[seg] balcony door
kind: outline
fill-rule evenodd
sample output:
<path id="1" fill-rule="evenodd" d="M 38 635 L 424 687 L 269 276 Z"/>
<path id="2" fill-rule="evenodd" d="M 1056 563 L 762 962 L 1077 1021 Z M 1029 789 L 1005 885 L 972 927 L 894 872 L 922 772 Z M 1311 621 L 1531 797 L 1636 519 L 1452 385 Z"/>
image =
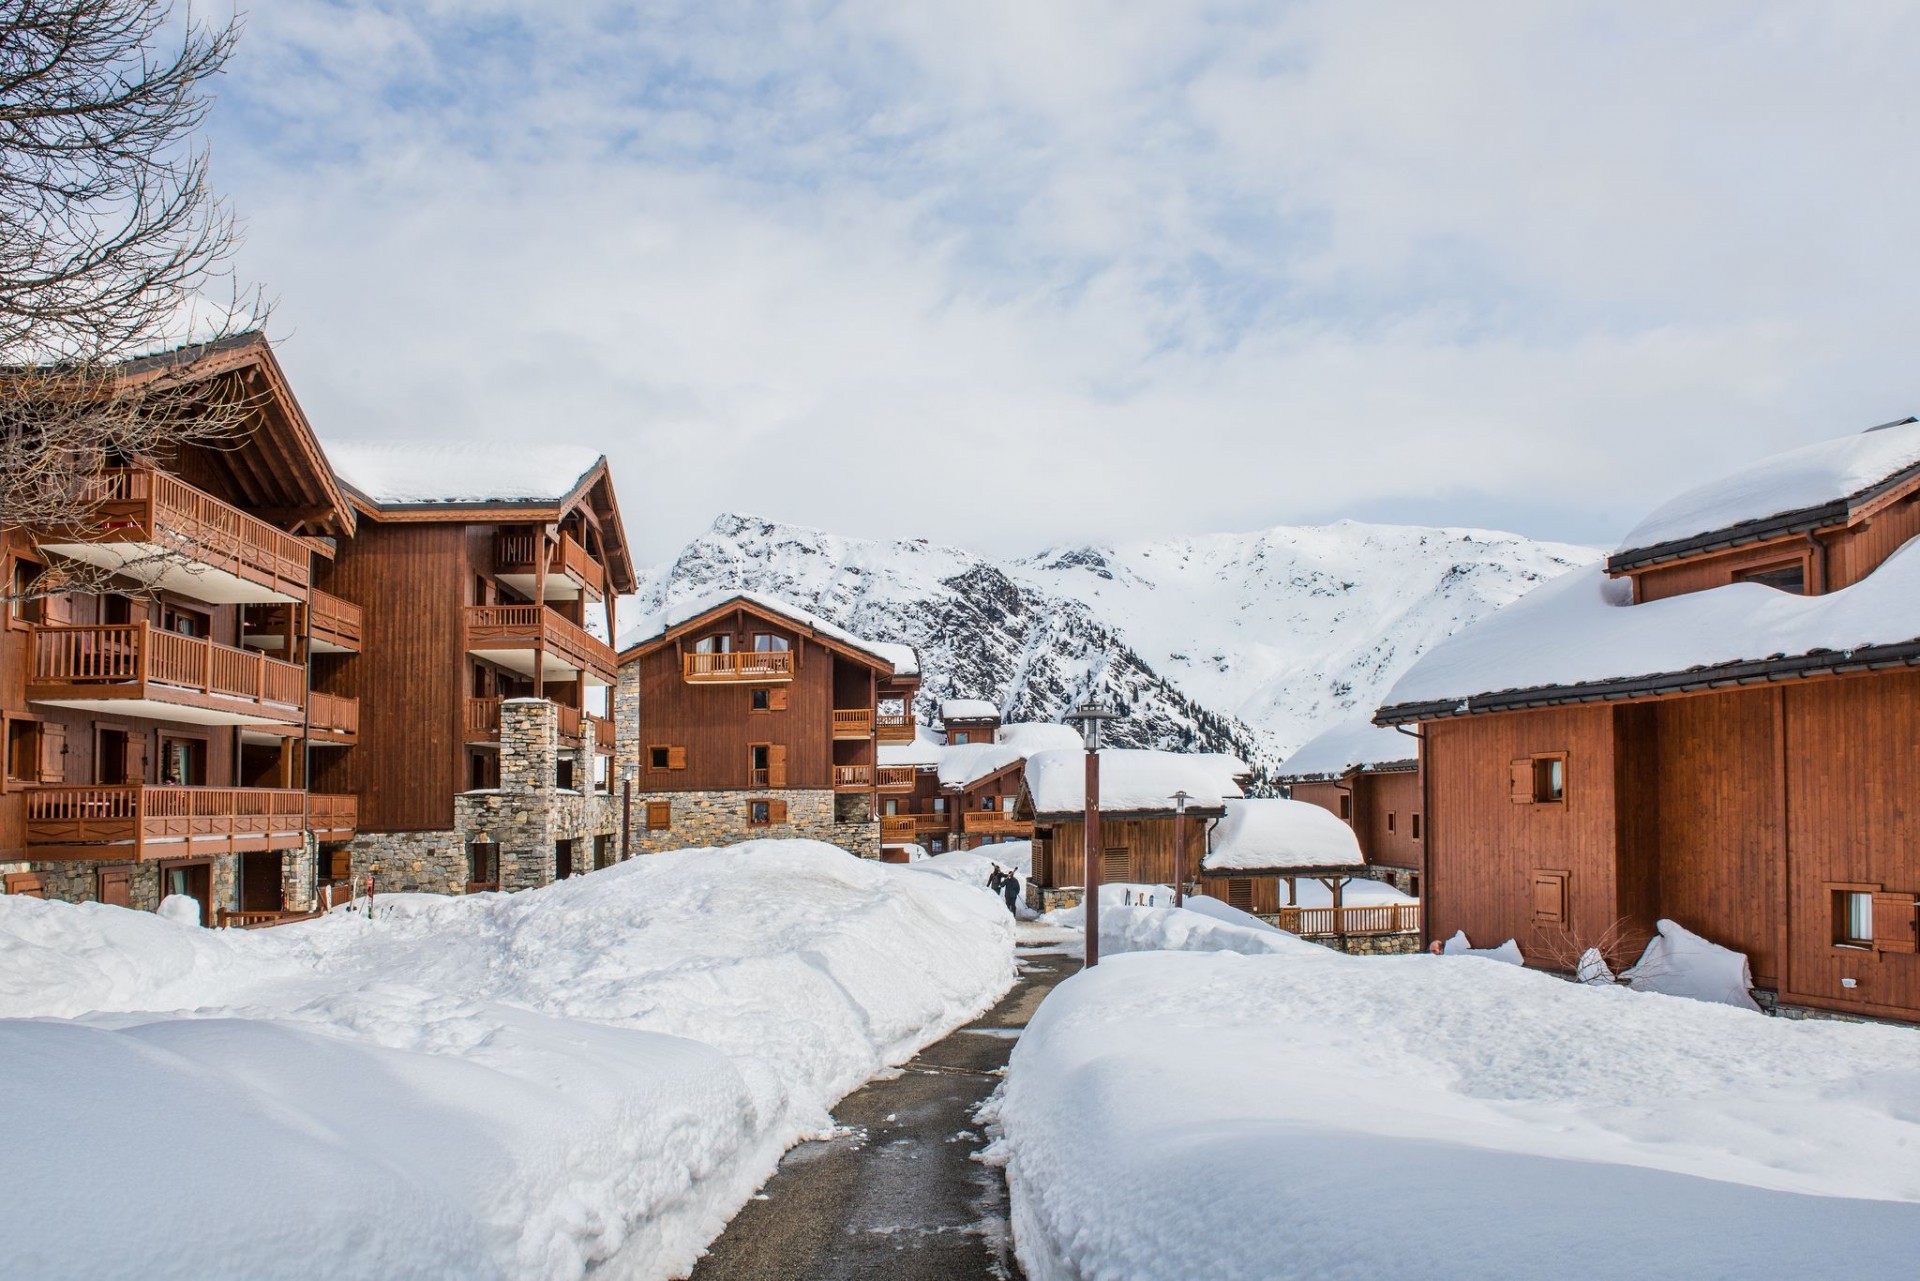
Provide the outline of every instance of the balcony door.
<path id="1" fill-rule="evenodd" d="M 162 740 L 162 782 L 169 786 L 206 786 L 207 743 L 203 740 L 166 736 Z"/>
<path id="2" fill-rule="evenodd" d="M 733 638 L 731 633 L 719 633 L 703 637 L 696 641 L 694 649 L 697 654 L 724 654 L 731 653 L 733 648 L 732 644 Z"/>
<path id="3" fill-rule="evenodd" d="M 189 864 L 178 864 L 163 866 L 161 873 L 163 898 L 178 895 L 192 899 L 199 905 L 202 925 L 209 928 L 212 924 L 211 893 L 211 866 L 205 862 Z"/>
<path id="4" fill-rule="evenodd" d="M 95 783 L 104 786 L 120 786 L 129 782 L 130 736 L 125 729 L 100 727 L 96 733 L 94 763 Z"/>

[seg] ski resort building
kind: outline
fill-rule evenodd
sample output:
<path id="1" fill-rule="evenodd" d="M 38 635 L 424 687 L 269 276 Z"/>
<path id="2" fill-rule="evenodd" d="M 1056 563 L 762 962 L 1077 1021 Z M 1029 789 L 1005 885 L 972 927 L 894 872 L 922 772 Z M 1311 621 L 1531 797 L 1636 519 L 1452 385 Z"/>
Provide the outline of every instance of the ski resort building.
<path id="1" fill-rule="evenodd" d="M 1672 500 L 1631 532 L 1602 569 L 1574 570 L 1430 650 L 1399 682 L 1375 720 L 1420 725 L 1427 790 L 1425 904 L 1431 938 L 1462 932 L 1482 946 L 1515 938 L 1534 964 L 1563 965 L 1623 925 L 1643 940 L 1663 918 L 1747 956 L 1756 988 L 1787 1006 L 1920 1020 L 1920 939 L 1915 936 L 1920 874 L 1920 521 L 1920 424 L 1910 420 L 1771 457 Z"/>
<path id="2" fill-rule="evenodd" d="M 606 460 L 592 450 L 521 444 L 493 451 L 461 444 L 335 444 L 329 451 L 358 517 L 358 529 L 323 572 L 327 586 L 369 606 L 361 648 L 341 661 L 331 679 L 360 709 L 353 751 L 316 755 L 316 784 L 359 797 L 359 833 L 322 871 L 330 878 L 374 878 L 375 888 L 449 893 L 539 886 L 616 860 L 620 817 L 606 790 L 614 737 L 605 702 L 617 672 L 611 637 L 615 596 L 635 589 L 634 573 Z"/>
<path id="3" fill-rule="evenodd" d="M 912 646 L 863 639 L 776 598 L 742 592 L 672 607 L 622 636 L 616 709 L 623 746 L 618 775 L 633 794 L 633 850 L 649 852 L 767 837 L 812 837 L 876 859 L 881 856 L 881 797 L 910 794 L 918 780 L 914 765 L 881 767 L 880 748 L 916 741 L 913 699 L 919 684 L 919 658 Z"/>
<path id="4" fill-rule="evenodd" d="M 4 720 L 5 782 L 0 794 L 0 875 L 7 892 L 152 909 L 168 894 L 195 900 L 203 923 L 257 923 L 308 910 L 315 898 L 317 853 L 338 850 L 356 831 L 356 800 L 327 763 L 356 749 L 359 705 L 339 677 L 363 647 L 365 597 L 344 586 L 322 587 L 357 520 L 266 340 L 250 333 L 128 363 L 119 371 L 128 394 L 197 406 L 241 406 L 237 423 L 158 457 L 120 457 L 85 480 L 91 491 L 79 527 L 10 528 L 3 532 L 8 592 L 0 650 L 0 720 Z"/>
<path id="5" fill-rule="evenodd" d="M 934 853 L 1031 839 L 1032 824 L 1013 813 L 1029 755 L 1042 750 L 1074 747 L 1080 737 L 1068 726 L 1040 723 L 1000 724 L 997 712 L 966 718 L 958 732 L 967 740 L 942 744 L 926 736 L 910 744 L 882 744 L 879 757 L 883 782 L 881 822 L 883 857 L 904 862 L 911 846 L 918 845 Z M 956 699 L 942 705 L 949 738 L 956 733 L 951 709 Z M 907 786 L 907 771 L 912 770 L 912 787 Z M 968 705 L 991 709 L 991 703 Z"/>
<path id="6" fill-rule="evenodd" d="M 1380 727 L 1363 718 L 1334 725 L 1305 744 L 1284 762 L 1277 777 L 1293 799 L 1318 805 L 1350 825 L 1372 874 L 1417 898 L 1424 835 L 1417 738 L 1394 727 Z"/>

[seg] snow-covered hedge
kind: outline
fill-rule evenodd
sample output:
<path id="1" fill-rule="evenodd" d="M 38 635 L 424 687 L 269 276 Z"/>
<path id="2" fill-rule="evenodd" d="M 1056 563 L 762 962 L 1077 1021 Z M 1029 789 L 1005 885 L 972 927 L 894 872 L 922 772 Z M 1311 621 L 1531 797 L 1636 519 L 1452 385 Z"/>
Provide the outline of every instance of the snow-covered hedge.
<path id="1" fill-rule="evenodd" d="M 394 895 L 372 922 L 351 914 L 255 933 L 201 931 L 135 911 L 0 897 L 0 1054 L 13 1101 L 0 1149 L 0 1276 L 572 1277 L 605 1260 L 607 1276 L 665 1276 L 686 1268 L 797 1139 L 823 1132 L 840 1095 L 987 1008 L 1013 981 L 1012 932 L 1005 908 L 984 891 L 806 842 L 761 842 L 644 858 L 535 892 L 454 899 Z"/>

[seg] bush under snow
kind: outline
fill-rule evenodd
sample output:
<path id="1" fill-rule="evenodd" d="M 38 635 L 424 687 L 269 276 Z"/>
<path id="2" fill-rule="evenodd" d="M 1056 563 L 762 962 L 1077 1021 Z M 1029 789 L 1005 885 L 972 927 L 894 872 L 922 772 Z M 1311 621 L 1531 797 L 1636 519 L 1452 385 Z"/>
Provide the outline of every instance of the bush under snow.
<path id="1" fill-rule="evenodd" d="M 385 897 L 374 920 L 350 913 L 262 932 L 206 931 L 123 909 L 0 898 L 0 1054 L 14 1101 L 0 1149 L 0 1276 L 492 1277 L 655 1277 L 682 1273 L 770 1172 L 787 1146 L 830 1127 L 829 1109 L 844 1093 L 990 1006 L 1013 981 L 1012 924 L 994 898 L 942 878 L 867 862 L 815 842 L 773 841 L 655 856 L 519 895 Z M 102 1195 L 131 1198 L 139 1213 L 73 1214 Z"/>

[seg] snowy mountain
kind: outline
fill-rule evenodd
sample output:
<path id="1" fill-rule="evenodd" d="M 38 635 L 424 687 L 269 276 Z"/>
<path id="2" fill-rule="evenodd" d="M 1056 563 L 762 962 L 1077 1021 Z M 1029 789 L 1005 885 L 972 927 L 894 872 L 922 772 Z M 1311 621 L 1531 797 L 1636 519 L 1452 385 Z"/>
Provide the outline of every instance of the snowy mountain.
<path id="1" fill-rule="evenodd" d="M 636 616 L 685 599 L 738 588 L 776 594 L 859 634 L 919 645 L 925 676 L 919 713 L 929 719 L 944 697 L 987 697 L 1010 719 L 1052 720 L 1093 691 L 1126 713 L 1116 730 L 1122 744 L 1235 752 L 1265 773 L 1320 728 L 1373 706 L 1397 677 L 1430 645 L 1549 578 L 1600 557 L 1598 551 L 1493 532 L 1343 523 L 1096 547 L 1059 547 L 1033 557 L 1003 562 L 921 540 L 883 542 L 845 538 L 807 528 L 729 513 L 671 561 L 643 572 Z"/>

